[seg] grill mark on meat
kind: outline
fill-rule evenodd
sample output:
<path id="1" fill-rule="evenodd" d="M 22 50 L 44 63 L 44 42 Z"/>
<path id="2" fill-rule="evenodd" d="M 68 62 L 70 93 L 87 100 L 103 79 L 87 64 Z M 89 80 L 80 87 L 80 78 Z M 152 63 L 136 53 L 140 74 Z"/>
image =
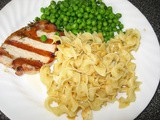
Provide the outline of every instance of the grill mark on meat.
<path id="1" fill-rule="evenodd" d="M 18 36 L 14 36 L 8 40 L 12 40 L 17 41 L 22 43 L 27 44 L 33 47 L 45 50 L 46 51 L 55 52 L 56 45 L 54 44 L 50 44 L 42 43 L 38 41 L 36 41 L 32 39 L 26 37 L 22 38 L 21 38 Z"/>
<path id="2" fill-rule="evenodd" d="M 13 59 L 12 65 L 13 63 L 13 67 L 14 69 L 18 67 L 24 65 L 22 64 L 27 64 L 33 66 L 37 69 L 40 69 L 44 63 L 41 62 L 37 60 L 31 60 L 24 58 L 18 58 L 14 60 Z"/>
<path id="3" fill-rule="evenodd" d="M 12 55 L 15 57 L 13 58 L 24 58 L 36 60 L 39 60 L 44 63 L 48 63 L 49 60 L 50 62 L 50 58 L 45 56 L 40 55 L 36 53 L 32 52 L 19 48 L 16 47 L 8 44 L 3 44 L 2 47 L 8 52 Z"/>
<path id="4" fill-rule="evenodd" d="M 52 57 L 52 54 L 54 53 L 47 51 L 36 48 L 33 47 L 26 44 L 21 43 L 13 40 L 7 40 L 3 43 L 8 44 L 14 46 L 18 48 L 19 48 L 29 51 L 36 53 L 40 55 L 47 56 L 48 57 Z"/>
<path id="5" fill-rule="evenodd" d="M 0 57 L 2 55 L 6 56 L 10 58 L 13 58 L 13 56 L 11 55 L 6 51 L 2 48 L 0 46 Z"/>
<path id="6" fill-rule="evenodd" d="M 35 72 L 39 70 L 42 66 L 44 63 L 41 62 L 37 60 L 29 60 L 25 58 L 18 58 L 14 60 L 13 61 L 12 63 L 13 67 L 12 68 L 16 70 L 15 74 L 19 76 L 22 75 L 23 75 L 24 72 L 29 72 L 34 70 Z"/>

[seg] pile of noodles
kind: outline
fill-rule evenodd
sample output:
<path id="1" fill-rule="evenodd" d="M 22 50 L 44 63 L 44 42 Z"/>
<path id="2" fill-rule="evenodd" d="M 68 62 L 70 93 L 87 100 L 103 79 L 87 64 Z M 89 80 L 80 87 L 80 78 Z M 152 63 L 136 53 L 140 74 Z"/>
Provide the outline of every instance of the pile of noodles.
<path id="1" fill-rule="evenodd" d="M 48 110 L 59 116 L 63 114 L 67 114 L 69 118 L 75 118 L 78 111 L 82 110 L 82 115 L 83 119 L 92 119 L 92 110 L 100 110 L 104 104 L 105 105 L 109 102 L 119 101 L 119 107 L 123 108 L 127 106 L 136 99 L 135 92 L 137 90 L 139 90 L 139 85 L 140 83 L 136 81 L 135 70 L 136 65 L 132 61 L 134 58 L 131 53 L 131 51 L 135 51 L 138 49 L 140 42 L 140 35 L 139 31 L 132 29 L 128 29 L 125 34 L 121 32 L 107 43 L 105 43 L 103 38 L 101 34 L 95 33 L 86 33 L 75 35 L 69 32 L 65 32 L 65 36 L 61 37 L 53 36 L 53 40 L 60 40 L 61 42 L 56 53 L 56 61 L 53 65 L 53 71 L 50 70 L 50 66 L 46 65 L 42 67 L 40 73 L 42 82 L 46 85 L 48 97 L 46 98 L 45 105 Z M 123 97 L 117 98 L 118 93 L 126 93 L 127 97 L 125 98 Z M 57 107 L 52 105 L 53 102 L 57 103 Z"/>

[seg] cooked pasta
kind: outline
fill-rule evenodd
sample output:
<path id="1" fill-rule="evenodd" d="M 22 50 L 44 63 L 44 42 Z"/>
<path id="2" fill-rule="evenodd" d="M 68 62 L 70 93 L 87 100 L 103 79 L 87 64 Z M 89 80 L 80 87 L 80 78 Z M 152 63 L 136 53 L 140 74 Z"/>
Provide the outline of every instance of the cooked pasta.
<path id="1" fill-rule="evenodd" d="M 136 82 L 137 78 L 135 75 L 135 71 L 136 65 L 132 61 L 134 58 L 131 53 L 131 51 L 136 51 L 140 43 L 140 34 L 138 30 L 130 29 L 123 33 L 121 32 L 107 43 L 105 43 L 103 38 L 101 34 L 95 33 L 92 34 L 88 33 L 79 34 L 76 36 L 69 32 L 65 32 L 65 36 L 61 37 L 54 36 L 54 41 L 60 40 L 61 42 L 56 53 L 56 57 L 57 61 L 53 65 L 53 71 L 50 70 L 50 66 L 48 65 L 43 66 L 40 71 L 41 80 L 47 87 L 48 95 L 45 102 L 45 105 L 48 110 L 59 116 L 63 114 L 67 114 L 69 119 L 74 119 L 79 111 L 82 110 L 82 116 L 84 120 L 88 120 L 92 119 L 92 110 L 100 110 L 104 104 L 105 106 L 108 102 L 112 102 L 119 101 L 119 107 L 122 108 L 127 107 L 130 103 L 135 101 L 136 97 L 134 92 L 139 89 L 140 82 Z M 117 98 L 118 93 L 126 93 L 127 97 L 125 98 L 123 97 Z M 58 104 L 56 107 L 51 104 L 54 102 Z"/>

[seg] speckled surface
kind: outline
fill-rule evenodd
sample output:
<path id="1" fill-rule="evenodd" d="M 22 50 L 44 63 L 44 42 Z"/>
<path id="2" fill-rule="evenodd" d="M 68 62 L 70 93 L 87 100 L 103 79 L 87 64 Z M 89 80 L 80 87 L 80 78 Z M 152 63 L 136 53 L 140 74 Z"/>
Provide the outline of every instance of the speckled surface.
<path id="1" fill-rule="evenodd" d="M 151 24 L 154 30 L 155 31 L 158 38 L 160 44 L 160 0 L 129 0 L 132 4 L 136 6 L 146 17 Z M 135 120 L 160 120 L 160 83 L 155 94 L 149 105 L 147 107 Z M 1 9 L 11 0 L 0 0 L 0 9 Z M 0 120 L 9 120 L 1 111 L 0 113 Z"/>

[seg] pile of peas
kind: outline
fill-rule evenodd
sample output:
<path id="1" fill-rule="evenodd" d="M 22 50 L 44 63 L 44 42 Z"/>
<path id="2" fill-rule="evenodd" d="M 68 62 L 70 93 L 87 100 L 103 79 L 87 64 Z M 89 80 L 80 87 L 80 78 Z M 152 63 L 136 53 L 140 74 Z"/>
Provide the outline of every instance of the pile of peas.
<path id="1" fill-rule="evenodd" d="M 52 0 L 49 6 L 45 8 L 42 7 L 41 10 L 42 14 L 40 18 L 37 17 L 34 19 L 39 20 L 47 20 L 56 25 L 58 30 L 64 31 L 62 30 L 66 29 L 65 30 L 73 32 L 75 34 L 79 33 L 80 32 L 88 32 L 93 33 L 94 31 L 102 33 L 104 38 L 106 42 L 111 38 L 114 37 L 114 34 L 117 33 L 122 30 L 124 26 L 123 25 L 119 20 L 122 16 L 121 13 L 113 13 L 112 7 L 110 6 L 106 6 L 104 2 L 101 1 L 103 0 L 70 0 L 58 1 L 57 3 L 53 0 Z"/>

